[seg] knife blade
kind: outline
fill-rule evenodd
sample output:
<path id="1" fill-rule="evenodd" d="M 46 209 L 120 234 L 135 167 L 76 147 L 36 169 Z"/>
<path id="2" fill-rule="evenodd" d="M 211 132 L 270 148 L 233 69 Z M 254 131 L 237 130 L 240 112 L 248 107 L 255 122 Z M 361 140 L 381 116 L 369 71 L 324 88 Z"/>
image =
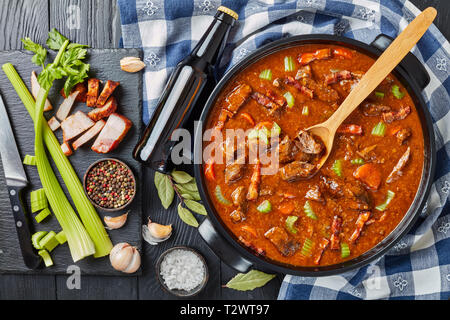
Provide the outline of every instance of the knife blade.
<path id="1" fill-rule="evenodd" d="M 28 185 L 28 181 L 15 140 L 5 105 L 0 95 L 0 154 L 3 165 L 8 193 L 14 218 L 20 246 L 25 265 L 31 269 L 36 269 L 40 264 L 41 260 L 40 256 L 36 254 L 31 241 L 31 232 L 21 195 L 22 190 Z"/>

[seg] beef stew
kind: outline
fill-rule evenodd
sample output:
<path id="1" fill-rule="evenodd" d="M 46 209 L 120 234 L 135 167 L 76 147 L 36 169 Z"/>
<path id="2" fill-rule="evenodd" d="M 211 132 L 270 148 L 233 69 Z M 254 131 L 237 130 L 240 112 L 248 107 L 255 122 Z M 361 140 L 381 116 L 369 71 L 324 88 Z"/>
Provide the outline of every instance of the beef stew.
<path id="1" fill-rule="evenodd" d="M 249 132 L 245 143 L 247 151 L 252 148 L 254 135 L 260 144 L 267 139 L 272 143 L 265 151 L 278 153 L 278 169 L 275 174 L 261 175 L 263 165 L 258 161 L 251 162 L 246 157 L 222 164 L 206 158 L 204 167 L 207 187 L 216 210 L 222 221 L 243 245 L 272 260 L 296 266 L 332 265 L 354 258 L 369 250 L 383 239 L 396 227 L 410 207 L 419 185 L 423 166 L 423 135 L 420 121 L 411 97 L 395 76 L 390 75 L 358 109 L 352 113 L 339 130 L 331 155 L 322 169 L 312 179 L 304 180 L 314 168 L 314 163 L 324 150 L 322 144 L 302 130 L 324 121 L 335 111 L 355 84 L 375 60 L 354 50 L 332 45 L 304 45 L 279 51 L 263 58 L 244 70 L 224 87 L 207 120 L 206 128 L 214 128 L 224 133 L 229 129 L 242 129 Z M 279 128 L 277 136 L 271 135 L 275 128 Z M 234 201 L 238 193 L 240 201 Z M 211 143 L 204 142 L 205 148 Z"/>

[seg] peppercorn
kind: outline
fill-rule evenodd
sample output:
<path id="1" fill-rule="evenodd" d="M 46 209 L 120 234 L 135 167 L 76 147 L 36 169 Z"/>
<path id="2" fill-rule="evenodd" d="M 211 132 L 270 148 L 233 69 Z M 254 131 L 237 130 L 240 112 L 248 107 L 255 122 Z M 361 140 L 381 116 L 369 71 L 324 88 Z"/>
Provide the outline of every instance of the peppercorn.
<path id="1" fill-rule="evenodd" d="M 109 160 L 104 160 L 92 167 L 86 177 L 86 189 L 89 197 L 93 202 L 102 207 L 108 209 L 122 207 L 130 201 L 134 195 L 135 190 L 134 189 L 135 184 L 133 176 L 130 170 L 122 164 L 118 162 Z"/>

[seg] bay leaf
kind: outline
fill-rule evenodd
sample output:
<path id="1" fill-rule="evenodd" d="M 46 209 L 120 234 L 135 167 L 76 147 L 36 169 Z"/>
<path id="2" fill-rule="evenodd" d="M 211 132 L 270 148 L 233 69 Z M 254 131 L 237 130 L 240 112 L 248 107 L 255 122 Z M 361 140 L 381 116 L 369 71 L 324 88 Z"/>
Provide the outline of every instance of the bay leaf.
<path id="1" fill-rule="evenodd" d="M 181 196 L 183 199 L 190 200 L 195 200 L 193 196 L 187 193 L 182 193 Z"/>
<path id="2" fill-rule="evenodd" d="M 207 215 L 207 212 L 205 207 L 201 204 L 195 201 L 191 200 L 185 200 L 185 205 L 191 210 L 196 213 L 203 215 Z"/>
<path id="3" fill-rule="evenodd" d="M 198 191 L 193 191 L 188 189 L 184 187 L 185 185 L 180 184 L 176 184 L 176 187 L 181 194 L 187 194 L 191 195 L 194 199 L 195 200 L 201 200 L 201 199 L 200 195 Z"/>
<path id="4" fill-rule="evenodd" d="M 155 172 L 154 182 L 158 192 L 158 195 L 164 208 L 168 209 L 173 201 L 175 192 L 168 176 L 158 172 Z"/>
<path id="5" fill-rule="evenodd" d="M 198 188 L 195 180 L 192 181 L 187 183 L 181 184 L 184 189 L 191 191 L 198 191 Z"/>
<path id="6" fill-rule="evenodd" d="M 185 172 L 181 171 L 176 171 L 176 170 L 172 172 L 171 175 L 175 181 L 175 182 L 179 184 L 183 184 L 191 182 L 194 178 L 192 176 Z"/>
<path id="7" fill-rule="evenodd" d="M 261 287 L 268 283 L 271 280 L 277 276 L 275 275 L 267 274 L 263 272 L 256 270 L 252 270 L 245 274 L 239 273 L 228 282 L 225 287 L 241 291 L 246 291 Z"/>
<path id="8" fill-rule="evenodd" d="M 199 225 L 198 221 L 196 220 L 194 216 L 188 209 L 183 207 L 181 203 L 178 206 L 178 213 L 182 221 L 189 225 L 194 227 L 198 227 Z"/>

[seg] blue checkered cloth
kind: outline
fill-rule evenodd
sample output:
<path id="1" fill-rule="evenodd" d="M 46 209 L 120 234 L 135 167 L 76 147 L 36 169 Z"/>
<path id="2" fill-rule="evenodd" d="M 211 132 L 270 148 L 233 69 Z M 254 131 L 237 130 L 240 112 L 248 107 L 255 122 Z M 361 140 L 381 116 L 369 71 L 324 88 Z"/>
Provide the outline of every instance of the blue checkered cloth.
<path id="1" fill-rule="evenodd" d="M 394 38 L 420 11 L 407 0 L 298 0 L 290 1 L 262 0 L 258 1 L 232 0 L 217 1 L 213 0 L 118 0 L 122 24 L 123 46 L 143 48 L 145 62 L 144 123 L 148 122 L 167 79 L 176 64 L 192 50 L 210 23 L 218 7 L 223 4 L 239 13 L 239 22 L 232 31 L 218 72 L 219 76 L 241 59 L 268 42 L 287 36 L 315 33 L 336 34 L 370 43 L 381 32 Z M 319 278 L 286 276 L 280 290 L 278 299 L 450 299 L 450 206 L 448 201 L 450 189 L 450 97 L 450 44 L 433 25 L 412 51 L 424 63 L 432 79 L 423 94 L 433 118 L 437 147 L 437 170 L 429 199 L 418 221 L 409 233 L 383 257 L 366 267 L 339 275 Z"/>

